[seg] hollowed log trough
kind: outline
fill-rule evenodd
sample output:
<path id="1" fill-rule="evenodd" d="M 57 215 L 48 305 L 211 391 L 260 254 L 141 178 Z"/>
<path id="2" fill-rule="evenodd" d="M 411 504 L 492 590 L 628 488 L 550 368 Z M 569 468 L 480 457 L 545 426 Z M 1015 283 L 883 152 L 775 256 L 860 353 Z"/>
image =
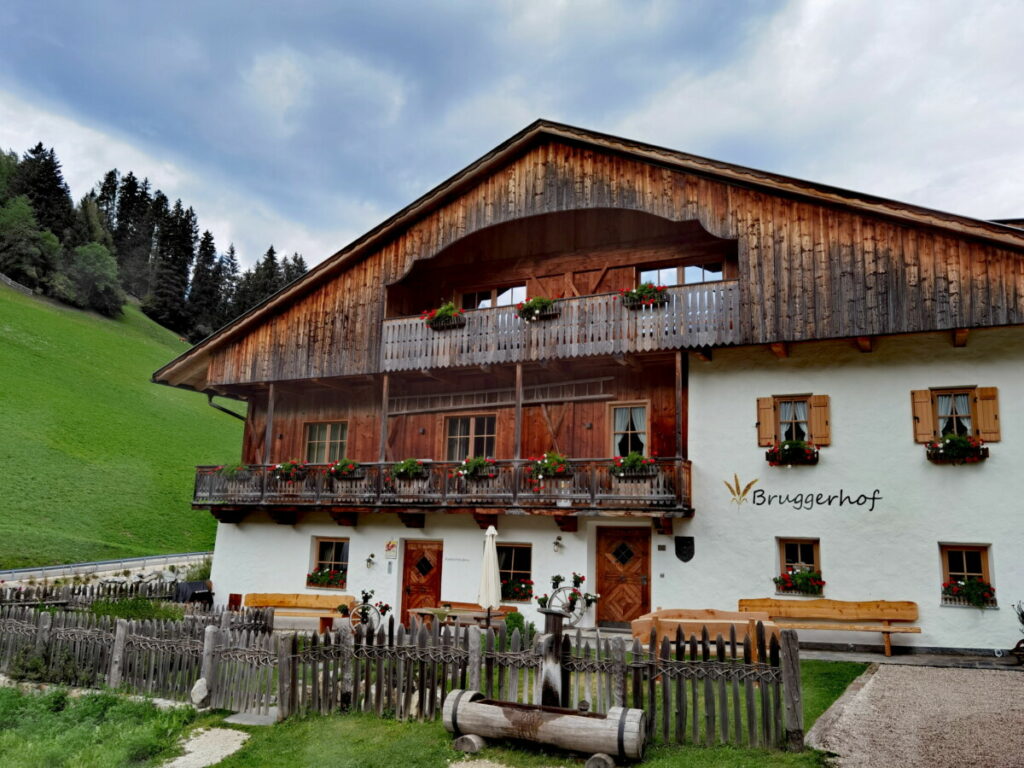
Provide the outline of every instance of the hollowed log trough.
<path id="1" fill-rule="evenodd" d="M 584 754 L 602 753 L 626 760 L 641 760 L 647 746 L 649 729 L 647 715 L 642 709 L 611 707 L 605 715 L 558 707 L 531 705 L 488 699 L 481 692 L 455 689 L 449 693 L 443 704 L 443 720 L 445 728 L 456 737 L 468 735 L 499 739 L 513 739 L 541 743 Z"/>

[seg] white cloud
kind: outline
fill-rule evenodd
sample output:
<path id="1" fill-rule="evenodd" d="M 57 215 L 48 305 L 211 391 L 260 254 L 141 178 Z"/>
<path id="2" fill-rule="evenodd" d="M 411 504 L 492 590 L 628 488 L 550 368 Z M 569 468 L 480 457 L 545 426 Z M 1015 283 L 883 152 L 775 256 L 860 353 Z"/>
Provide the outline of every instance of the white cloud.
<path id="1" fill-rule="evenodd" d="M 16 150 L 19 154 L 39 141 L 55 148 L 63 166 L 64 175 L 76 200 L 89 191 L 109 169 L 116 167 L 148 178 L 172 200 L 179 198 L 196 210 L 201 228 L 211 230 L 221 251 L 234 241 L 243 265 L 250 265 L 272 242 L 279 252 L 301 252 L 310 265 L 317 263 L 375 224 L 383 216 L 377 208 L 363 200 L 337 199 L 332 227 L 319 228 L 282 216 L 269 205 L 257 199 L 247 190 L 222 177 L 213 169 L 198 169 L 180 161 L 158 158 L 150 149 L 6 93 L 0 92 L 0 148 Z"/>
<path id="2" fill-rule="evenodd" d="M 305 57 L 286 47 L 276 51 L 256 55 L 248 68 L 242 75 L 243 90 L 250 105 L 254 108 L 257 117 L 263 121 L 264 126 L 272 129 L 279 137 L 286 137 L 294 133 L 304 110 L 308 104 L 311 78 L 308 63 Z"/>
<path id="3" fill-rule="evenodd" d="M 892 2 L 827 3 L 798 0 L 761 27 L 751 29 L 745 55 L 710 73 L 680 75 L 647 97 L 645 107 L 621 121 L 616 130 L 624 135 L 711 156 L 722 147 L 747 147 L 750 155 L 781 158 L 779 166 L 761 168 L 987 219 L 1024 214 L 1024 145 L 1020 140 L 1024 117 L 1019 78 L 1024 68 L 1024 49 L 1019 42 L 1024 6 L 1010 3 Z"/>

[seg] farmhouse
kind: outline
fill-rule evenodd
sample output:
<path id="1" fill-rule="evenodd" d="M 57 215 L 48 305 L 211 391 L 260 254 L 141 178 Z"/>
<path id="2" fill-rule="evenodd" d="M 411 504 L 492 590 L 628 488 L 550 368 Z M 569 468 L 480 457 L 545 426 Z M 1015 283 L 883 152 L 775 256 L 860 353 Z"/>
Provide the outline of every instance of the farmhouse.
<path id="1" fill-rule="evenodd" d="M 999 649 L 1017 641 L 1012 603 L 1024 597 L 1024 408 L 1024 228 L 939 212 L 539 120 L 155 373 L 153 381 L 248 403 L 241 468 L 197 467 L 194 503 L 219 519 L 213 577 L 218 602 L 249 593 L 354 594 L 368 588 L 405 618 L 416 608 L 476 600 L 485 528 L 495 525 L 507 602 L 536 620 L 529 593 L 548 594 L 551 575 L 585 574 L 581 591 L 601 595 L 581 616 L 581 626 L 621 625 L 655 608 L 735 608 L 741 599 L 913 601 L 921 632 L 893 636 L 895 646 Z M 876 644 L 878 634 L 828 631 L 802 634 L 801 641 Z"/>

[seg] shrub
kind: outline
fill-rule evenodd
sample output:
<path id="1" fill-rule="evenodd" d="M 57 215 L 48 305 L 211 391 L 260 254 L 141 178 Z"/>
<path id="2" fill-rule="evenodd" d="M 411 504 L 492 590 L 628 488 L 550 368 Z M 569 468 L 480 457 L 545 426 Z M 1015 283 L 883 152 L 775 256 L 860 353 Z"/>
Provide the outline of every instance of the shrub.
<path id="1" fill-rule="evenodd" d="M 136 596 L 131 598 L 97 600 L 90 607 L 90 611 L 97 616 L 108 616 L 133 620 L 181 620 L 184 615 L 184 609 L 181 605 L 150 600 L 143 597 Z"/>
<path id="2" fill-rule="evenodd" d="M 206 581 L 210 579 L 212 564 L 212 558 L 204 558 L 201 562 L 190 565 L 184 575 L 184 581 Z"/>

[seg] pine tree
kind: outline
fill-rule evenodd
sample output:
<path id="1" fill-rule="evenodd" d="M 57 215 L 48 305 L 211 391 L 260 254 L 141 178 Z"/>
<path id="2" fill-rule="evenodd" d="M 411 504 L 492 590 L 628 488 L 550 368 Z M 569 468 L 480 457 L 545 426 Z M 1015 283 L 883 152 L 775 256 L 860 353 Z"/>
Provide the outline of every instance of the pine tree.
<path id="1" fill-rule="evenodd" d="M 93 242 L 100 244 L 106 248 L 108 253 L 112 253 L 114 248 L 112 236 L 106 227 L 94 193 L 90 193 L 81 199 L 74 213 L 74 221 L 72 227 L 68 230 L 63 244 L 65 248 L 70 249 Z"/>
<path id="2" fill-rule="evenodd" d="M 151 274 L 151 261 L 156 225 L 166 216 L 167 200 L 159 191 L 150 197 L 148 179 L 141 182 L 130 172 L 122 176 L 115 196 L 113 240 L 122 284 L 126 291 L 138 297 L 144 297 L 149 293 Z M 112 172 L 105 177 L 101 190 L 108 184 Z M 109 207 L 109 189 L 104 204 Z"/>
<path id="3" fill-rule="evenodd" d="M 296 252 L 290 258 L 286 257 L 282 262 L 283 285 L 287 285 L 301 277 L 309 270 L 301 254 Z"/>
<path id="4" fill-rule="evenodd" d="M 221 268 L 221 293 L 218 307 L 219 311 L 217 322 L 219 328 L 224 326 L 234 318 L 235 297 L 237 292 L 240 277 L 239 268 L 235 247 L 232 242 L 225 254 L 221 258 L 220 262 Z"/>
<path id="5" fill-rule="evenodd" d="M 277 292 L 282 287 L 283 275 L 276 254 L 275 248 L 271 245 L 260 261 L 255 265 L 253 281 L 254 304 L 261 302 L 267 297 Z"/>
<path id="6" fill-rule="evenodd" d="M 5 203 L 10 196 L 8 193 L 11 180 L 15 173 L 18 165 L 18 157 L 16 153 L 12 151 L 4 151 L 0 150 L 0 204 Z"/>
<path id="7" fill-rule="evenodd" d="M 46 150 L 41 142 L 24 154 L 11 179 L 9 191 L 12 196 L 25 195 L 31 203 L 35 216 L 40 228 L 48 230 L 60 239 L 64 237 L 65 230 L 73 225 L 73 205 L 68 187 L 64 180 L 60 164 L 53 149 Z"/>
<path id="8" fill-rule="evenodd" d="M 218 326 L 219 305 L 223 278 L 223 270 L 217 256 L 213 235 L 208 230 L 203 232 L 199 245 L 188 298 L 187 310 L 188 320 L 191 326 L 189 336 L 192 341 L 196 342 L 211 334 Z"/>
<path id="9" fill-rule="evenodd" d="M 112 234 L 116 232 L 117 216 L 118 194 L 120 179 L 119 171 L 115 168 L 107 172 L 101 182 L 96 187 L 96 202 L 101 214 L 105 228 Z"/>
<path id="10" fill-rule="evenodd" d="M 151 291 L 143 304 L 143 311 L 158 323 L 180 334 L 186 334 L 189 329 L 186 305 L 190 269 L 195 257 L 196 242 L 198 238 L 197 223 L 193 208 L 185 209 L 179 199 L 159 227 Z"/>

